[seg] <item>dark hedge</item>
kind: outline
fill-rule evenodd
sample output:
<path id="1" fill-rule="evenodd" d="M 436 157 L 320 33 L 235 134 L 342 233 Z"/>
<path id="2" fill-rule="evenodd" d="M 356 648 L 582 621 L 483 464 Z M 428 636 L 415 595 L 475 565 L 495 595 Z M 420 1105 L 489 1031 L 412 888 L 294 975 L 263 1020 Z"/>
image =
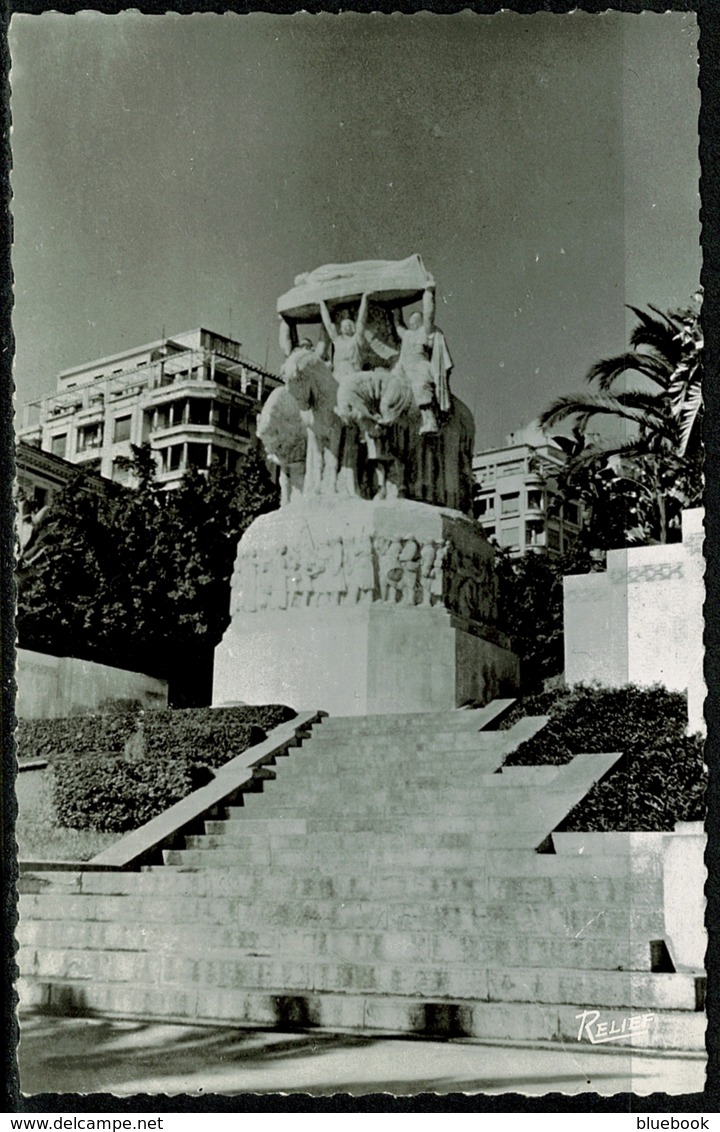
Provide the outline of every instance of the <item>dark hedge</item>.
<path id="1" fill-rule="evenodd" d="M 55 769 L 54 802 L 59 823 L 64 827 L 121 833 L 136 828 L 209 780 L 211 771 L 264 738 L 265 734 L 280 724 L 295 717 L 295 711 L 280 705 L 150 712 L 134 717 L 135 730 L 125 754 L 118 754 L 116 749 L 57 755 L 53 760 Z"/>
<path id="2" fill-rule="evenodd" d="M 502 726 L 507 728 L 524 715 L 550 715 L 548 725 L 506 758 L 505 766 L 564 764 L 580 753 L 622 752 L 624 757 L 603 781 L 597 784 L 558 828 L 562 831 L 671 831 L 677 821 L 700 821 L 704 819 L 705 773 L 703 762 L 703 739 L 698 735 L 686 736 L 687 704 L 685 695 L 659 687 L 643 688 L 630 685 L 614 689 L 580 686 L 571 689 L 561 688 L 528 697 L 508 715 Z"/>
<path id="3" fill-rule="evenodd" d="M 121 713 L 86 715 L 44 720 L 18 720 L 16 736 L 18 758 L 22 760 L 40 758 L 53 761 L 55 756 L 67 754 L 82 755 L 92 752 L 121 753 L 127 741 L 136 730 L 141 713 L 139 708 Z"/>

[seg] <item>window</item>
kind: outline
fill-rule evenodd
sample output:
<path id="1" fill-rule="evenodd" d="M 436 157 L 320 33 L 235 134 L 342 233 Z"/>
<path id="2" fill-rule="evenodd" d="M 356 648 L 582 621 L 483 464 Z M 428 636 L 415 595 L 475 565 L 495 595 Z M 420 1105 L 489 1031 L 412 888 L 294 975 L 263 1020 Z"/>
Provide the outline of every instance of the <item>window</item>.
<path id="1" fill-rule="evenodd" d="M 517 513 L 519 510 L 519 492 L 516 492 L 501 496 L 501 515 L 507 515 Z"/>
<path id="2" fill-rule="evenodd" d="M 67 433 L 54 436 L 51 439 L 51 446 L 50 450 L 53 455 L 65 457 L 67 446 Z"/>
<path id="3" fill-rule="evenodd" d="M 506 476 L 515 474 L 523 471 L 523 462 L 520 460 L 513 461 L 498 465 L 498 476 Z"/>
<path id="4" fill-rule="evenodd" d="M 527 546 L 537 546 L 544 545 L 543 532 L 543 521 L 532 521 L 526 523 L 525 530 L 525 541 Z"/>
<path id="5" fill-rule="evenodd" d="M 484 497 L 486 498 L 481 498 L 476 501 L 476 516 L 479 518 L 486 516 L 490 517 L 494 515 L 494 508 L 495 500 L 491 497 Z"/>
<path id="6" fill-rule="evenodd" d="M 503 546 L 518 547 L 520 542 L 519 535 L 519 526 L 501 527 L 501 542 Z"/>
<path id="7" fill-rule="evenodd" d="M 158 406 L 156 410 L 157 416 L 157 429 L 165 429 L 174 426 L 174 405 L 171 403 Z"/>
<path id="8" fill-rule="evenodd" d="M 188 466 L 196 468 L 206 468 L 207 464 L 208 448 L 207 444 L 188 443 L 187 450 L 187 462 Z"/>
<path id="9" fill-rule="evenodd" d="M 234 468 L 236 454 L 233 451 L 214 445 L 211 452 L 211 463 L 228 468 Z"/>
<path id="10" fill-rule="evenodd" d="M 547 545 L 549 549 L 560 551 L 561 547 L 560 534 L 559 530 L 553 527 L 549 527 L 547 530 Z"/>
<path id="11" fill-rule="evenodd" d="M 537 510 L 542 510 L 543 504 L 543 493 L 541 489 L 533 490 L 529 490 L 527 496 L 527 503 L 528 509 Z"/>
<path id="12" fill-rule="evenodd" d="M 183 445 L 175 445 L 165 450 L 164 465 L 164 470 L 169 471 L 174 471 L 181 468 L 183 461 Z"/>
<path id="13" fill-rule="evenodd" d="M 129 440 L 131 435 L 131 415 L 115 418 L 113 440 L 116 443 Z"/>
<path id="14" fill-rule="evenodd" d="M 208 425 L 210 422 L 210 414 L 211 402 L 208 400 L 190 399 L 188 402 L 188 423 L 194 425 Z"/>
<path id="15" fill-rule="evenodd" d="M 573 525 L 578 525 L 579 521 L 579 509 L 577 504 L 573 503 L 564 503 L 563 516 L 566 521 Z"/>
<path id="16" fill-rule="evenodd" d="M 80 427 L 77 432 L 76 443 L 76 452 L 81 453 L 91 449 L 102 447 L 103 441 L 103 427 L 101 422 L 96 423 Z"/>

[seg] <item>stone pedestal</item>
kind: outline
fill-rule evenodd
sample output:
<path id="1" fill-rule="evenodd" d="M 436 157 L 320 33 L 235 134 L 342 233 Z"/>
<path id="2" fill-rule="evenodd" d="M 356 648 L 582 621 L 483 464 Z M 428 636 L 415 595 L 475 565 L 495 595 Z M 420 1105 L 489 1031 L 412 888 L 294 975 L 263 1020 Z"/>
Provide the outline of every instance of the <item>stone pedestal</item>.
<path id="1" fill-rule="evenodd" d="M 352 715 L 443 711 L 469 702 L 483 703 L 517 688 L 518 661 L 495 626 L 497 614 L 493 551 L 476 523 L 455 511 L 413 502 L 328 499 L 321 504 L 290 506 L 255 521 L 241 540 L 233 581 L 232 622 L 215 656 L 214 704 L 283 702 L 297 709 L 320 708 L 333 714 Z"/>

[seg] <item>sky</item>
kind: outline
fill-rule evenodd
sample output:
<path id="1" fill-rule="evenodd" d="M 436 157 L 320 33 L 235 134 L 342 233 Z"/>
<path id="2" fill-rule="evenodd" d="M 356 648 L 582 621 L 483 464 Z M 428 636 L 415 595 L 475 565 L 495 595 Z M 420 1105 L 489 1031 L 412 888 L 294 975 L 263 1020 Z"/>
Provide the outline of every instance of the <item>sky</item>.
<path id="1" fill-rule="evenodd" d="M 437 317 L 455 361 L 451 387 L 476 414 L 478 448 L 501 444 L 507 433 L 528 423 L 557 395 L 579 389 L 592 362 L 623 350 L 631 323 L 625 305 L 683 306 L 700 284 L 697 31 L 695 13 L 482 15 L 140 15 L 75 14 L 12 15 L 10 30 L 17 401 L 50 395 L 60 370 L 200 325 L 239 338 L 246 356 L 276 371 L 280 363 L 275 302 L 299 273 L 327 263 L 420 254 L 437 281 Z"/>

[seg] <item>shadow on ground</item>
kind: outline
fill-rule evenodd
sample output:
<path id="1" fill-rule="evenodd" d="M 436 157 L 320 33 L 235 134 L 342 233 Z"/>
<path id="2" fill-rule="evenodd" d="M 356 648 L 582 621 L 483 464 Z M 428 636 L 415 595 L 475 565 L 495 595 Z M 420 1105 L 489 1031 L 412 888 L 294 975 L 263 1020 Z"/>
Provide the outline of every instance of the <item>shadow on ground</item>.
<path id="1" fill-rule="evenodd" d="M 607 1096 L 627 1091 L 645 1095 L 655 1092 L 684 1093 L 701 1091 L 704 1085 L 704 1058 L 651 1056 L 627 1049 L 605 1054 L 572 1044 L 553 1047 L 504 1047 L 461 1042 L 306 1032 L 294 1033 L 90 1018 L 67 1018 L 32 1015 L 22 1018 L 19 1062 L 21 1089 L 26 1094 L 76 1093 L 234 1095 L 245 1093 L 303 1093 L 311 1096 L 440 1093 L 517 1093 L 536 1096 L 554 1092 L 576 1095 L 591 1092 Z"/>
<path id="2" fill-rule="evenodd" d="M 199 1072 L 228 1072 L 234 1067 L 259 1068 L 275 1062 L 317 1056 L 330 1051 L 359 1049 L 368 1046 L 374 1040 L 358 1036 L 323 1034 L 277 1034 L 216 1027 L 191 1027 L 141 1022 L 126 1022 L 103 1019 L 60 1019 L 43 1015 L 21 1018 L 21 1035 L 18 1056 L 22 1092 L 30 1094 L 41 1092 L 92 1092 L 111 1089 L 141 1078 L 192 1077 Z"/>

